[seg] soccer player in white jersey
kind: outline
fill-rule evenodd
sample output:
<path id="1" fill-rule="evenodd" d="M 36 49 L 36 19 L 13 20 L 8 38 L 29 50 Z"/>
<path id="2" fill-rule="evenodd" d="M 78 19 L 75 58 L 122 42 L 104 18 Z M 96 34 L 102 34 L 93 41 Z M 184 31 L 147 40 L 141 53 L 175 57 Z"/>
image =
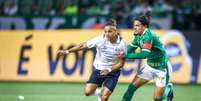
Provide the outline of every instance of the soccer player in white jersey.
<path id="1" fill-rule="evenodd" d="M 104 34 L 103 34 L 88 41 L 80 44 L 71 48 L 67 50 L 60 50 L 59 49 L 58 54 L 64 55 L 62 54 L 68 54 L 72 52 L 78 51 L 86 48 L 90 48 L 95 47 L 97 52 L 94 60 L 93 65 L 95 68 L 92 73 L 88 81 L 87 82 L 84 93 L 87 96 L 93 95 L 98 87 L 98 86 L 103 84 L 103 88 L 101 91 L 101 101 L 108 101 L 108 100 L 114 89 L 118 81 L 118 79 L 120 75 L 120 69 L 123 67 L 124 63 L 124 59 L 122 56 L 120 59 L 119 55 L 121 54 L 125 54 L 125 53 L 127 50 L 127 45 L 123 39 L 122 39 L 117 30 L 117 25 L 115 20 L 109 20 L 105 26 L 104 29 Z"/>

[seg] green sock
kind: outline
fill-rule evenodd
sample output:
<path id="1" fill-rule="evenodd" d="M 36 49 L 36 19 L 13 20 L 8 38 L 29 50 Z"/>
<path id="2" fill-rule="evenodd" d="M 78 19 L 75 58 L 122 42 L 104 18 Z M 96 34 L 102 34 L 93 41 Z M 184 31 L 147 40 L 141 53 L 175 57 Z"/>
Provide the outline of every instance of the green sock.
<path id="1" fill-rule="evenodd" d="M 154 101 L 162 101 L 164 99 L 162 97 L 158 99 L 154 98 Z"/>
<path id="2" fill-rule="evenodd" d="M 167 99 L 168 95 L 171 91 L 173 88 L 172 84 L 170 83 L 169 82 L 164 92 L 163 97 L 165 99 Z"/>
<path id="3" fill-rule="evenodd" d="M 131 84 L 130 84 L 127 89 L 127 90 L 124 94 L 122 101 L 131 101 L 132 97 L 134 93 L 137 89 L 137 87 L 135 85 Z"/>

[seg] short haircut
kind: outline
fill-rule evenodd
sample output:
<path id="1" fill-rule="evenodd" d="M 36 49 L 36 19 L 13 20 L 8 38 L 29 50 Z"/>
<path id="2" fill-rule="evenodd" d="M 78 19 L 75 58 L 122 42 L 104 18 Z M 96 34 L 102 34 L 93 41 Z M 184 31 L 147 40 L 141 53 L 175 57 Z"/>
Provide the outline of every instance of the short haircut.
<path id="1" fill-rule="evenodd" d="M 112 26 L 116 27 L 117 25 L 117 24 L 116 20 L 112 19 L 110 19 L 106 24 L 105 26 Z"/>

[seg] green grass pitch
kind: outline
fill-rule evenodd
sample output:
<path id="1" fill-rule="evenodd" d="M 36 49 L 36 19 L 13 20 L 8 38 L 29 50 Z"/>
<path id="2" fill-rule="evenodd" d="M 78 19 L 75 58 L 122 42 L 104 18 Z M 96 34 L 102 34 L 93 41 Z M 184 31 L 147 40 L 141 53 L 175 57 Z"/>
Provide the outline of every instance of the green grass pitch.
<path id="1" fill-rule="evenodd" d="M 27 82 L 29 83 L 23 82 L 0 82 L 0 101 L 97 101 L 97 97 L 96 96 L 92 96 L 88 97 L 84 96 L 83 90 L 86 84 L 82 83 L 46 83 L 39 83 Z M 201 101 L 201 85 L 174 85 L 175 96 L 174 101 Z M 150 84 L 148 84 L 137 90 L 135 95 L 133 101 L 154 101 L 152 100 L 154 85 Z M 109 101 L 121 101 L 123 94 L 127 88 L 128 84 L 118 84 L 115 89 L 113 94 L 110 98 Z M 24 96 L 24 100 L 19 100 L 18 97 L 20 95 Z"/>

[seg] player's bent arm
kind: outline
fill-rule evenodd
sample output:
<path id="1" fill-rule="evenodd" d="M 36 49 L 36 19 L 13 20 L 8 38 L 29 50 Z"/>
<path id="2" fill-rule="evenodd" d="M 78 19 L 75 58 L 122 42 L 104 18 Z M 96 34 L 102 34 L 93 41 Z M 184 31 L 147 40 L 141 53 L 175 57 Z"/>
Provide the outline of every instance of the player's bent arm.
<path id="1" fill-rule="evenodd" d="M 130 53 L 135 53 L 135 51 L 137 48 L 138 47 L 134 47 L 131 45 L 129 45 L 127 51 L 128 55 Z"/>
<path id="2" fill-rule="evenodd" d="M 84 49 L 87 48 L 86 42 L 85 42 L 83 43 L 82 43 L 78 45 L 74 46 L 69 49 L 65 50 L 67 51 L 69 52 L 67 53 L 79 51 Z"/>
<path id="3" fill-rule="evenodd" d="M 126 56 L 125 57 L 129 59 L 143 59 L 147 58 L 147 57 L 149 54 L 150 53 L 146 51 L 142 51 L 138 53 L 130 53 L 126 54 Z"/>
<path id="4" fill-rule="evenodd" d="M 125 60 L 126 59 L 123 58 L 119 59 L 117 63 L 112 66 L 111 72 L 114 72 L 120 70 L 120 68 L 122 68 L 125 62 Z"/>

